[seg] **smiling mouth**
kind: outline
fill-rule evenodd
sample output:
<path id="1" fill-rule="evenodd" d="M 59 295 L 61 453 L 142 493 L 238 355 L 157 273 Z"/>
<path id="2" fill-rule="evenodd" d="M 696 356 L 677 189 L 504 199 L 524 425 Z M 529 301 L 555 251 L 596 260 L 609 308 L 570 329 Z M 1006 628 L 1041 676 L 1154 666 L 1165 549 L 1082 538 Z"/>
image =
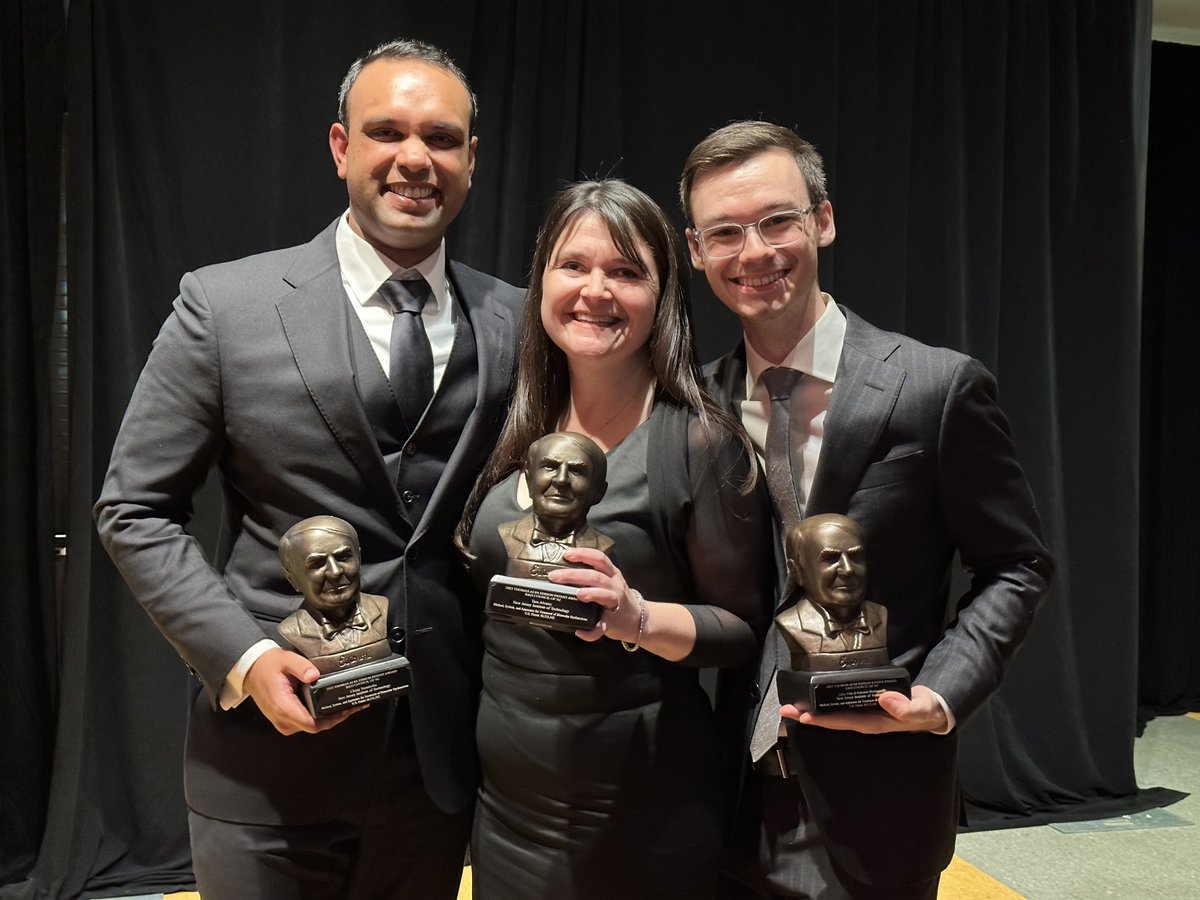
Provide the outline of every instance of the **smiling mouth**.
<path id="1" fill-rule="evenodd" d="M 434 187 L 427 185 L 418 185 L 402 183 L 390 184 L 386 186 L 386 192 L 394 194 L 408 199 L 417 200 L 430 199 L 435 195 L 436 191 Z"/>
<path id="2" fill-rule="evenodd" d="M 753 288 L 758 288 L 770 285 L 786 277 L 788 270 L 781 270 L 760 275 L 746 276 L 742 276 L 732 279 L 738 286 Z"/>
<path id="3" fill-rule="evenodd" d="M 574 320 L 582 323 L 595 325 L 603 327 L 610 327 L 616 324 L 621 320 L 615 317 L 609 316 L 599 316 L 582 313 L 572 313 L 571 315 Z"/>

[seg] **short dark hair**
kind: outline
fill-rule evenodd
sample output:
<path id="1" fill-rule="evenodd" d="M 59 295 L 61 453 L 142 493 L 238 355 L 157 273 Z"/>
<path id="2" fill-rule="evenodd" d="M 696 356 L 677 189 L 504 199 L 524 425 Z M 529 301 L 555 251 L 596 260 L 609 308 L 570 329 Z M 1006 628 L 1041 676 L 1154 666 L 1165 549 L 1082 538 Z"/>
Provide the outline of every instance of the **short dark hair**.
<path id="1" fill-rule="evenodd" d="M 810 204 L 821 204 L 827 199 L 826 180 L 822 157 L 813 145 L 800 137 L 790 128 L 763 121 L 742 120 L 734 122 L 713 132 L 696 145 L 685 162 L 679 188 L 679 197 L 686 223 L 694 224 L 691 211 L 690 196 L 695 180 L 700 174 L 724 166 L 743 162 L 761 153 L 776 149 L 784 150 L 793 156 L 803 176 L 809 194 Z"/>
<path id="2" fill-rule="evenodd" d="M 398 39 L 381 44 L 354 61 L 341 82 L 338 99 L 338 121 L 344 126 L 348 125 L 347 103 L 350 90 L 365 67 L 371 63 L 381 59 L 418 61 L 430 64 L 446 71 L 460 81 L 468 95 L 470 103 L 470 113 L 468 136 L 472 135 L 478 112 L 478 100 L 465 74 L 445 51 L 433 45 L 415 40 Z"/>

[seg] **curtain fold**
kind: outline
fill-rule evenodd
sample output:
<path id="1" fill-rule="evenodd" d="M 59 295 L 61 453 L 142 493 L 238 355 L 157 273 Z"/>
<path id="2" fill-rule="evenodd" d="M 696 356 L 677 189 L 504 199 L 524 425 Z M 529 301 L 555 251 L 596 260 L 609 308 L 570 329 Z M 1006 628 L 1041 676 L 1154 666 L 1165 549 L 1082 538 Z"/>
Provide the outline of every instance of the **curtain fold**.
<path id="1" fill-rule="evenodd" d="M 4 723 L 5 738 L 0 741 L 0 884 L 24 877 L 34 864 L 44 826 L 51 776 L 58 660 L 54 557 L 54 488 L 51 463 L 50 338 L 56 282 L 62 120 L 64 105 L 62 70 L 64 25 L 58 5 L 23 1 L 0 4 L 0 234 L 0 440 L 0 490 L 3 539 L 0 543 L 0 571 L 5 572 L 0 608 L 0 722 Z"/>
<path id="2" fill-rule="evenodd" d="M 998 695 L 964 728 L 962 778 L 973 827 L 1135 810 L 1173 795 L 1138 790 L 1132 764 L 1138 677 L 1139 504 L 1145 504 L 1138 419 L 1153 407 L 1141 381 L 1141 210 L 1148 109 L 1149 0 L 970 4 L 766 3 L 739 17 L 712 3 L 453 1 L 434 6 L 389 2 L 140 3 L 76 0 L 71 5 L 66 77 L 70 122 L 69 176 L 73 347 L 70 558 L 60 664 L 22 649 L 4 655 L 31 688 L 40 717 L 55 710 L 47 686 L 60 677 L 51 788 L 34 789 L 33 832 L 46 820 L 37 865 L 6 868 L 1 896 L 73 896 L 85 890 L 173 887 L 189 879 L 180 767 L 186 712 L 194 683 L 130 597 L 95 540 L 89 513 L 126 400 L 185 270 L 308 239 L 347 206 L 326 145 L 341 76 L 356 54 L 398 35 L 443 45 L 471 76 L 480 100 L 478 163 L 471 198 L 449 237 L 454 257 L 522 283 L 544 204 L 561 183 L 596 174 L 625 176 L 673 211 L 678 170 L 694 142 L 731 119 L 763 117 L 794 126 L 825 153 L 839 237 L 821 260 L 822 287 L 874 323 L 976 355 L 993 370 L 1060 569 L 1053 591 Z M 34 439 L 11 426 L 36 418 L 16 386 L 36 382 L 37 276 L 5 271 L 5 451 L 25 467 L 4 472 L 23 541 L 43 483 Z M 1 37 L 5 184 L 39 196 L 11 118 L 28 83 L 11 60 L 34 40 L 24 19 Z M 692 282 L 704 358 L 723 352 L 736 338 L 736 326 L 699 277 Z M 38 554 L 10 542 L 26 563 L 27 590 L 6 597 L 38 635 L 45 635 L 47 573 L 27 562 Z M 32 259 L 24 209 L 6 199 L 5 259 Z M 193 530 L 215 535 L 220 506 L 202 492 Z M 1195 577 L 1169 589 L 1179 616 L 1196 614 Z M 39 771 L 33 758 L 13 762 L 35 787 Z M 43 717 L 39 751 L 51 745 Z M 25 106 L 33 120 L 49 108 Z"/>
<path id="3" fill-rule="evenodd" d="M 1191 388 L 1200 378 L 1200 356 L 1194 352 L 1194 336 L 1200 332 L 1200 305 L 1195 302 L 1196 285 L 1200 282 L 1200 227 L 1195 210 L 1200 209 L 1200 190 L 1193 171 L 1200 156 L 1200 120 L 1191 112 L 1200 106 L 1200 46 L 1157 43 L 1153 45 L 1151 105 L 1145 236 L 1143 351 L 1145 376 L 1142 388 L 1142 551 L 1140 673 L 1142 720 L 1161 714 L 1200 711 L 1200 553 L 1200 528 L 1196 514 L 1200 490 L 1200 418 L 1192 410 Z"/>

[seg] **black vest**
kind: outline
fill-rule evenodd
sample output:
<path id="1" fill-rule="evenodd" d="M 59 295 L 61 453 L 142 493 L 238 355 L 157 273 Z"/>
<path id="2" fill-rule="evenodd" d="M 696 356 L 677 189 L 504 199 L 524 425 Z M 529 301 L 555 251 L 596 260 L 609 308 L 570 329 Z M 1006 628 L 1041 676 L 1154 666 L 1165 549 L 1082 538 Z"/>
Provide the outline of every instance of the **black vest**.
<path id="1" fill-rule="evenodd" d="M 477 352 L 472 325 L 461 304 L 455 298 L 456 324 L 452 350 L 442 379 L 429 405 L 412 431 L 404 421 L 390 385 L 357 315 L 350 311 L 351 357 L 360 394 L 380 450 L 399 497 L 399 513 L 412 529 L 418 523 L 456 445 L 468 418 L 476 405 L 478 374 Z"/>

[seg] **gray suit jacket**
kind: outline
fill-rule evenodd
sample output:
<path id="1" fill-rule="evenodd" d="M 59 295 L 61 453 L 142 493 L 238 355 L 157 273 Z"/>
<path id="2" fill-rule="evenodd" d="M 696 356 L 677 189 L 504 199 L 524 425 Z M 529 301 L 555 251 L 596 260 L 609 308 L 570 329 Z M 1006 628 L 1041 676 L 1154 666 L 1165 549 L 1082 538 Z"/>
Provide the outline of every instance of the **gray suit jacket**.
<path id="1" fill-rule="evenodd" d="M 324 734 L 281 737 L 249 701 L 229 713 L 212 707 L 227 673 L 242 653 L 297 607 L 298 598 L 285 580 L 275 551 L 281 534 L 300 518 L 329 512 L 349 520 L 360 533 L 363 589 L 390 598 L 390 641 L 412 661 L 411 717 L 426 790 L 442 809 L 457 811 L 473 801 L 476 778 L 473 727 L 479 667 L 478 600 L 470 590 L 449 540 L 473 481 L 488 456 L 506 412 L 515 368 L 514 350 L 523 292 L 452 261 L 447 270 L 461 308 L 474 329 L 478 369 L 475 407 L 461 420 L 461 436 L 419 520 L 410 525 L 381 454 L 355 381 L 347 308 L 334 243 L 336 221 L 309 243 L 188 273 L 132 395 L 95 512 L 102 541 L 151 618 L 203 683 L 206 693 L 193 707 L 185 775 L 189 805 L 203 814 L 232 821 L 294 824 L 326 818 L 356 793 L 296 790 L 316 773 L 343 770 L 370 771 L 381 763 L 391 732 L 394 704 L 380 703 Z M 215 569 L 186 530 L 193 494 L 214 464 L 221 472 L 230 537 L 227 558 Z"/>
<path id="2" fill-rule="evenodd" d="M 902 335 L 880 331 L 844 308 L 848 320 L 845 343 L 826 419 L 823 444 L 805 514 L 840 513 L 855 519 L 862 529 L 870 569 L 868 599 L 887 605 L 889 654 L 920 683 L 943 695 L 961 726 L 995 689 L 1049 587 L 1054 564 L 1043 544 L 1032 494 L 1016 459 L 1008 425 L 997 404 L 995 381 L 979 362 L 949 349 L 929 347 Z M 859 735 L 796 725 L 790 743 L 805 798 L 835 858 L 857 880 L 879 885 L 912 883 L 932 877 L 950 861 L 959 814 L 956 735 Z M 705 368 L 710 389 L 736 412 L 745 394 L 745 350 L 741 347 Z M 972 578 L 969 591 L 950 605 L 948 571 L 956 550 Z M 772 634 L 760 673 L 760 685 L 770 677 L 778 647 Z M 870 778 L 846 779 L 846 771 L 870 772 Z"/>

